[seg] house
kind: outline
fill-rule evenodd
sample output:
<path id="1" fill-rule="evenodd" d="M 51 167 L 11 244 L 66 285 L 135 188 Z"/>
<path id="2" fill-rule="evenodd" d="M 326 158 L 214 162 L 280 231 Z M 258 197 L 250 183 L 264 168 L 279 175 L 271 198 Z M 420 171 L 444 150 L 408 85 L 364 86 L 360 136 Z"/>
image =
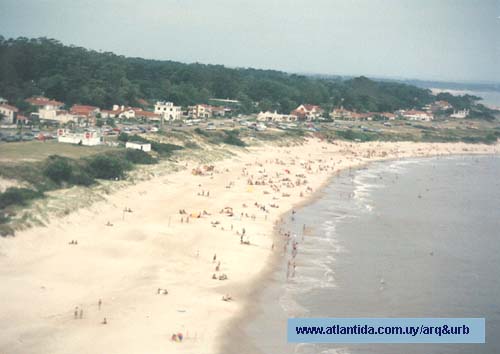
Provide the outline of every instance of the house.
<path id="1" fill-rule="evenodd" d="M 86 105 L 80 105 L 74 104 L 70 109 L 70 113 L 74 115 L 79 117 L 90 118 L 95 118 L 97 114 L 101 113 L 100 112 L 100 108 L 98 107 Z"/>
<path id="2" fill-rule="evenodd" d="M 320 118 L 324 111 L 322 108 L 316 105 L 303 104 L 294 109 L 290 114 L 298 117 L 298 119 L 303 120 L 311 120 Z"/>
<path id="3" fill-rule="evenodd" d="M 0 111 L 1 119 L 1 123 L 8 124 L 14 124 L 16 121 L 17 114 L 19 110 L 17 109 L 19 108 L 6 104 L 0 104 Z"/>
<path id="4" fill-rule="evenodd" d="M 454 113 L 449 116 L 452 118 L 463 119 L 467 117 L 469 115 L 470 111 L 467 109 L 462 110 L 454 111 Z"/>
<path id="5" fill-rule="evenodd" d="M 140 118 L 145 119 L 149 121 L 160 121 L 161 119 L 161 115 L 153 112 L 147 111 L 140 109 L 134 109 L 135 115 L 136 118 Z"/>
<path id="6" fill-rule="evenodd" d="M 174 106 L 173 102 L 158 101 L 157 103 L 156 101 L 154 113 L 158 114 L 159 115 L 164 119 L 169 120 L 180 120 L 182 115 L 181 108 L 180 106 Z"/>
<path id="7" fill-rule="evenodd" d="M 8 100 L 7 100 L 2 97 L 0 97 L 0 104 L 7 104 L 8 102 Z"/>
<path id="8" fill-rule="evenodd" d="M 341 108 L 337 108 L 332 110 L 333 111 L 329 114 L 332 119 L 355 120 L 372 120 L 372 119 L 375 114 L 376 113 L 360 113 L 347 110 L 342 107 Z"/>
<path id="9" fill-rule="evenodd" d="M 114 105 L 112 110 L 102 110 L 101 113 L 102 118 L 109 118 L 140 119 L 144 119 L 154 121 L 158 121 L 161 119 L 161 115 L 148 111 L 143 110 L 142 108 L 134 107 L 129 107 Z"/>
<path id="10" fill-rule="evenodd" d="M 232 110 L 230 109 L 232 108 L 228 108 L 221 106 L 211 106 L 212 108 L 211 107 L 212 116 L 215 117 L 221 117 L 225 116 L 226 113 L 230 114 Z"/>
<path id="11" fill-rule="evenodd" d="M 407 111 L 402 111 L 401 113 L 402 117 L 408 119 L 408 120 L 419 121 L 431 121 L 434 117 L 429 113 L 423 111 L 413 110 L 409 110 Z"/>
<path id="12" fill-rule="evenodd" d="M 212 106 L 205 104 L 196 104 L 198 105 L 188 107 L 188 116 L 189 116 L 196 119 L 206 119 L 211 117 L 212 115 Z"/>
<path id="13" fill-rule="evenodd" d="M 18 114 L 16 118 L 17 123 L 20 124 L 25 125 L 29 122 L 29 118 L 23 115 Z"/>
<path id="14" fill-rule="evenodd" d="M 126 142 L 125 147 L 129 149 L 134 149 L 143 151 L 147 152 L 151 151 L 151 144 L 149 143 L 142 143 L 130 142 Z"/>
<path id="15" fill-rule="evenodd" d="M 345 119 L 349 120 L 353 118 L 353 116 L 354 112 L 347 110 L 342 107 L 338 108 L 336 108 L 331 111 L 333 112 L 330 112 L 330 117 L 333 119 Z"/>
<path id="16" fill-rule="evenodd" d="M 67 131 L 64 129 L 59 129 L 57 134 L 58 136 L 58 142 L 63 143 L 79 144 L 89 146 L 94 146 L 102 144 L 103 140 L 101 135 L 99 133 L 95 132 L 74 133 Z"/>
<path id="17" fill-rule="evenodd" d="M 272 112 L 267 111 L 265 112 L 260 112 L 257 116 L 257 121 L 266 122 L 293 122 L 297 121 L 298 117 L 294 115 L 278 114 L 276 111 Z"/>
<path id="18" fill-rule="evenodd" d="M 351 119 L 356 120 L 372 120 L 372 118 L 374 114 L 369 112 L 367 113 L 361 113 L 353 112 L 351 118 Z"/>
<path id="19" fill-rule="evenodd" d="M 453 108 L 451 104 L 446 101 L 442 100 L 439 100 L 434 102 L 434 106 L 438 108 L 440 110 L 446 110 L 451 109 Z"/>
<path id="20" fill-rule="evenodd" d="M 61 109 L 64 105 L 64 103 L 41 96 L 35 96 L 25 100 L 25 102 L 27 102 L 32 105 L 38 108 L 38 110 L 43 109 L 51 110 L 54 109 Z"/>
<path id="21" fill-rule="evenodd" d="M 388 112 L 382 112 L 384 113 L 379 113 L 378 115 L 388 120 L 395 120 L 396 118 L 396 114 Z"/>

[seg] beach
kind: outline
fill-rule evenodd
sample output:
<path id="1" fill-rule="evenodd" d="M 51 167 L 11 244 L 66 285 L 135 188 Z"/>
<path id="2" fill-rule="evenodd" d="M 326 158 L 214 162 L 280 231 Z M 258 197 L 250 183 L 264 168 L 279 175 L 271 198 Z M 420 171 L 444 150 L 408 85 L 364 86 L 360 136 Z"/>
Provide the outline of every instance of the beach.
<path id="1" fill-rule="evenodd" d="M 383 142 L 357 143 L 341 142 L 329 143 L 309 138 L 304 144 L 292 146 L 267 145 L 232 151 L 235 156 L 204 166 L 195 161 L 181 161 L 182 170 L 142 181 L 106 196 L 104 200 L 51 221 L 46 227 L 36 227 L 17 233 L 14 238 L 0 238 L 0 296 L 3 300 L 0 316 L 0 352 L 18 354 L 45 353 L 218 353 L 223 339 L 231 334 L 233 322 L 253 302 L 255 293 L 277 257 L 283 256 L 283 239 L 274 232 L 283 214 L 308 201 L 339 171 L 360 166 L 372 161 L 454 154 L 491 154 L 500 152 L 498 145 L 469 145 L 462 143 L 439 143 Z"/>

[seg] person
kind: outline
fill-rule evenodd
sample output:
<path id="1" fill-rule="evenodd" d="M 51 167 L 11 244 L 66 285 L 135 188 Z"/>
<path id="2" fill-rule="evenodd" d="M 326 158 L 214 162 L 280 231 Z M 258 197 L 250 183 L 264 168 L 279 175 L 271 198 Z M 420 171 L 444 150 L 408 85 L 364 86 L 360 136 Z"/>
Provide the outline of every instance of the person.
<path id="1" fill-rule="evenodd" d="M 213 263 L 215 263 L 217 256 L 216 258 L 216 254 L 214 254 L 213 259 Z"/>
<path id="2" fill-rule="evenodd" d="M 81 320 L 83 317 L 83 309 L 80 308 L 79 317 Z"/>
<path id="3" fill-rule="evenodd" d="M 101 324 L 106 325 L 107 324 L 107 320 L 105 316 L 103 320 L 101 323 Z"/>
<path id="4" fill-rule="evenodd" d="M 102 301 L 103 300 L 99 299 L 98 304 L 98 310 L 100 310 L 101 309 Z"/>
<path id="5" fill-rule="evenodd" d="M 75 307 L 74 314 L 74 319 L 77 319 L 78 317 L 78 307 Z"/>

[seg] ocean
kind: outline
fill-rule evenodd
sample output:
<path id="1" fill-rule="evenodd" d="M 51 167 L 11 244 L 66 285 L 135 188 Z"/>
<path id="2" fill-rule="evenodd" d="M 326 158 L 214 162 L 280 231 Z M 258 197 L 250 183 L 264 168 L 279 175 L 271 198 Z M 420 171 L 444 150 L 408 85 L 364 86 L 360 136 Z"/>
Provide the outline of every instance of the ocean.
<path id="1" fill-rule="evenodd" d="M 433 93 L 448 92 L 454 95 L 463 95 L 467 94 L 476 96 L 481 98 L 480 103 L 484 105 L 493 109 L 500 109 L 500 91 L 484 91 L 466 90 L 446 89 L 430 88 Z"/>
<path id="2" fill-rule="evenodd" d="M 282 228 L 291 231 L 293 238 L 299 242 L 295 276 L 287 280 L 286 271 L 290 250 L 284 253 L 279 265 L 262 285 L 252 309 L 239 321 L 238 352 L 271 354 L 306 353 L 378 354 L 449 353 L 469 354 L 500 353 L 500 247 L 500 156 L 454 156 L 379 162 L 360 169 L 342 172 L 332 180 L 318 199 L 297 211 L 293 218 L 289 215 Z M 287 344 L 286 339 L 286 320 L 290 317 L 486 317 L 486 344 Z"/>

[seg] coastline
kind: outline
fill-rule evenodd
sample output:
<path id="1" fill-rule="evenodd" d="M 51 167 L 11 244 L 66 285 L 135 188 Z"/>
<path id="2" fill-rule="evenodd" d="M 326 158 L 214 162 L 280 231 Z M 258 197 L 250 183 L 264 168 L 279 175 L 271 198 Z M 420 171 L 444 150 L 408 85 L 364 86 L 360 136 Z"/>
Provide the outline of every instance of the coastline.
<path id="1" fill-rule="evenodd" d="M 219 353 L 226 339 L 238 341 L 238 334 L 234 332 L 244 318 L 251 316 L 252 302 L 281 259 L 281 251 L 270 252 L 272 242 L 279 245 L 280 237 L 276 235 L 277 221 L 291 210 L 313 202 L 340 171 L 376 161 L 414 157 L 456 154 L 498 153 L 498 146 L 457 144 L 381 143 L 352 144 L 343 142 L 331 144 L 310 140 L 301 146 L 252 148 L 229 159 L 214 163 L 214 175 L 194 176 L 190 173 L 193 163 L 185 170 L 141 182 L 116 192 L 106 200 L 52 222 L 45 228 L 35 228 L 21 232 L 16 238 L 0 240 L 0 278 L 4 284 L 0 293 L 11 305 L 0 317 L 0 324 L 8 330 L 0 336 L 0 349 L 13 353 L 62 353 L 70 351 L 84 352 L 134 353 L 139 352 Z M 305 173 L 313 192 L 299 198 L 297 187 L 267 194 L 261 193 L 269 187 L 256 185 L 250 188 L 246 182 L 249 176 L 241 175 L 242 168 L 256 176 L 280 174 L 275 182 L 288 175 L 282 170 L 291 169 L 290 175 Z M 211 215 L 192 219 L 188 225 L 180 220 L 178 210 L 184 208 L 191 213 L 206 209 Z M 212 280 L 214 252 L 222 262 L 221 273 L 228 273 L 228 281 Z M 251 207 L 254 201 L 267 206 L 271 201 L 278 197 L 279 208 L 266 215 Z M 235 232 L 244 227 L 250 238 L 250 246 L 241 245 Z M 81 322 L 72 318 L 74 305 L 85 308 L 85 317 Z M 230 219 L 217 213 L 226 206 L 233 206 L 236 216 Z M 106 314 L 114 331 L 105 332 L 99 323 Z M 181 343 L 170 341 L 170 335 L 182 331 L 186 339 Z M 156 294 L 156 287 L 168 287 L 169 293 L 166 297 Z M 133 213 L 122 216 L 122 207 L 133 206 Z M 225 302 L 220 298 L 229 292 L 235 301 Z M 79 247 L 68 246 L 67 241 L 78 238 Z M 238 214 L 248 212 L 257 218 L 238 218 Z M 203 198 L 196 194 L 208 189 L 211 197 Z M 103 299 L 103 311 L 95 309 L 99 298 Z M 105 228 L 106 219 L 116 226 Z M 234 223 L 235 229 L 230 232 L 229 225 Z M 314 166 L 309 173 L 305 165 Z M 293 195 L 283 197 L 285 191 Z"/>
<path id="2" fill-rule="evenodd" d="M 255 318 L 262 304 L 258 303 L 254 303 L 247 298 L 246 303 L 241 312 L 234 316 L 229 325 L 230 329 L 223 337 L 225 338 L 219 345 L 219 353 L 233 353 L 236 351 L 243 354 L 259 354 L 263 352 L 254 346 L 252 339 L 245 332 L 244 326 Z M 337 176 L 342 172 L 348 169 L 357 170 L 370 167 L 373 163 L 394 161 L 421 158 L 429 159 L 439 157 L 466 156 L 489 156 L 497 154 L 499 152 L 489 153 L 460 153 L 440 154 L 421 156 L 391 157 L 362 162 L 356 165 L 351 166 L 347 166 L 332 173 L 318 188 L 315 192 L 306 199 L 301 201 L 294 205 L 280 216 L 281 220 L 276 223 L 273 231 L 273 235 L 275 242 L 282 241 L 282 236 L 279 232 L 281 227 L 287 223 L 282 219 L 282 216 L 290 215 L 292 210 L 299 210 L 312 204 L 324 195 L 325 188 L 332 183 Z M 277 273 L 285 255 L 280 252 L 277 252 L 269 256 L 268 264 L 258 277 L 250 286 L 254 290 L 250 299 L 259 301 L 267 285 L 273 282 L 280 282 L 272 277 Z"/>

